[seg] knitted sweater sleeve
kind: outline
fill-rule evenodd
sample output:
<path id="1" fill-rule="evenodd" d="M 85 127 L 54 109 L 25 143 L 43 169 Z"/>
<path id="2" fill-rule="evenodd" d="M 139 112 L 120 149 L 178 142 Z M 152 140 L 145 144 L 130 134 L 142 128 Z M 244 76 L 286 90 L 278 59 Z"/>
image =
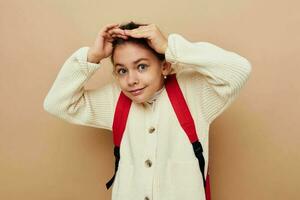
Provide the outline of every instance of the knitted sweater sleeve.
<path id="1" fill-rule="evenodd" d="M 65 62 L 61 68 L 53 84 L 45 98 L 43 104 L 44 110 L 57 117 L 71 123 L 76 124 L 100 128 L 111 130 L 114 110 L 113 110 L 115 101 L 117 97 L 118 89 L 114 83 L 108 84 L 93 90 L 85 89 L 85 85 L 88 80 L 96 71 L 100 67 L 101 63 L 97 64 L 87 62 L 87 54 L 89 47 L 82 47 L 73 53 Z"/>
<path id="2" fill-rule="evenodd" d="M 177 77 L 180 81 L 181 76 L 184 76 L 182 72 L 191 70 L 195 72 L 189 77 L 190 81 L 189 88 L 192 92 L 191 95 L 197 95 L 198 104 L 201 104 L 201 110 L 208 123 L 210 123 L 230 105 L 237 96 L 249 77 L 252 68 L 250 62 L 245 58 L 233 52 L 221 48 L 208 42 L 190 42 L 182 36 L 175 33 L 173 33 L 168 36 L 168 46 L 165 53 L 166 60 L 174 64 L 177 70 Z"/>

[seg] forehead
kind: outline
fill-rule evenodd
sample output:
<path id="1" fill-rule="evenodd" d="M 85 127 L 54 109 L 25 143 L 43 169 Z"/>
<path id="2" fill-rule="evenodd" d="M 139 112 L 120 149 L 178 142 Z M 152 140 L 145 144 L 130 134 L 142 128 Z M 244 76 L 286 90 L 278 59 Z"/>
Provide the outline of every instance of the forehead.
<path id="1" fill-rule="evenodd" d="M 151 50 L 148 49 L 139 44 L 131 43 L 128 42 L 128 43 L 123 44 L 116 47 L 114 51 L 114 66 L 128 66 L 133 65 L 141 61 L 155 62 L 158 60 L 157 59 Z"/>

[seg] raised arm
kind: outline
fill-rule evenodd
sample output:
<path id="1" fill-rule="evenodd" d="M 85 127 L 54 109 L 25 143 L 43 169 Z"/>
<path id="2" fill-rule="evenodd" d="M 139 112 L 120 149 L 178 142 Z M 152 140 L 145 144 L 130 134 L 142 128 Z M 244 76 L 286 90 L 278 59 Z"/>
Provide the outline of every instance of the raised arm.
<path id="1" fill-rule="evenodd" d="M 118 28 L 119 24 L 108 24 L 101 28 L 96 37 L 94 44 L 90 47 L 82 47 L 72 54 L 64 63 L 56 79 L 46 97 L 43 104 L 44 109 L 50 113 L 71 123 L 95 127 L 112 130 L 112 124 L 115 104 L 120 92 L 120 88 L 113 82 L 97 89 L 91 90 L 85 89 L 85 85 L 88 80 L 101 65 L 101 60 L 110 56 L 112 52 L 112 42 L 116 36 L 126 38 L 123 33 L 123 31 Z"/>
<path id="2" fill-rule="evenodd" d="M 168 36 L 168 46 L 165 53 L 166 60 L 172 63 L 177 69 L 177 78 L 182 82 L 184 74 L 189 74 L 189 84 L 190 90 L 202 106 L 201 109 L 207 121 L 210 123 L 228 107 L 237 96 L 249 77 L 252 68 L 250 62 L 245 58 L 233 52 L 221 48 L 208 42 L 190 42 L 182 36 L 175 33 L 173 33 Z M 185 71 L 188 71 L 192 73 L 182 73 Z"/>
<path id="3" fill-rule="evenodd" d="M 101 64 L 91 63 L 87 61 L 87 54 L 90 47 L 82 47 L 75 52 L 66 60 L 58 74 L 50 90 L 44 100 L 43 106 L 46 111 L 54 115 L 71 123 L 89 126 L 111 130 L 114 104 L 118 93 L 118 89 L 116 85 L 112 83 L 93 90 L 86 90 L 85 85 L 89 78 L 94 74 Z"/>

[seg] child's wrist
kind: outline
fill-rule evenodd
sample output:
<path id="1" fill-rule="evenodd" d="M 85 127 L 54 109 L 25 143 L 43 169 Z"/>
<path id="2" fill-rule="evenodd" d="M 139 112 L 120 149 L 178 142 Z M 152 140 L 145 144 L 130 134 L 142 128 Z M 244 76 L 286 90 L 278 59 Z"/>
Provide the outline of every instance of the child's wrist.
<path id="1" fill-rule="evenodd" d="M 98 64 L 99 64 L 102 59 L 102 57 L 96 54 L 90 49 L 89 49 L 87 57 L 87 62 Z"/>

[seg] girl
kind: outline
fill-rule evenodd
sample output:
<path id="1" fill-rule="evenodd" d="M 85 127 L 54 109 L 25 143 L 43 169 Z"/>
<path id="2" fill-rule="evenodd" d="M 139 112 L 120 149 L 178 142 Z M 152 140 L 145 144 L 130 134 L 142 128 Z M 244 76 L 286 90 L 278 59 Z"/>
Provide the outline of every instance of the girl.
<path id="1" fill-rule="evenodd" d="M 115 175 L 107 185 L 108 189 L 113 181 L 112 194 L 112 200 L 206 200 L 210 199 L 205 190 L 205 178 L 208 182 L 208 142 L 209 124 L 231 104 L 247 81 L 251 71 L 251 66 L 248 60 L 237 54 L 207 42 L 190 42 L 181 35 L 173 33 L 165 37 L 155 24 L 138 24 L 131 22 L 123 25 L 110 24 L 103 27 L 99 32 L 93 47 L 81 47 L 69 57 L 63 65 L 44 101 L 44 109 L 54 115 L 71 123 L 101 128 L 113 131 L 115 137 L 115 130 L 120 127 L 116 120 L 117 116 L 128 114 L 125 123 L 120 142 L 120 148 L 115 147 L 116 164 Z M 88 90 L 84 88 L 86 81 L 101 67 L 101 61 L 109 56 L 113 65 L 113 82 L 94 90 Z M 190 139 L 180 116 L 190 116 L 200 146 L 191 145 Z M 121 107 L 119 103 L 122 95 L 131 104 Z M 178 82 L 177 88 L 179 93 L 172 97 L 170 90 L 175 87 Z M 202 162 L 196 155 L 196 150 L 202 149 Z M 180 102 L 176 107 L 180 109 L 175 112 L 174 102 Z M 173 82 L 169 85 L 171 78 Z"/>

